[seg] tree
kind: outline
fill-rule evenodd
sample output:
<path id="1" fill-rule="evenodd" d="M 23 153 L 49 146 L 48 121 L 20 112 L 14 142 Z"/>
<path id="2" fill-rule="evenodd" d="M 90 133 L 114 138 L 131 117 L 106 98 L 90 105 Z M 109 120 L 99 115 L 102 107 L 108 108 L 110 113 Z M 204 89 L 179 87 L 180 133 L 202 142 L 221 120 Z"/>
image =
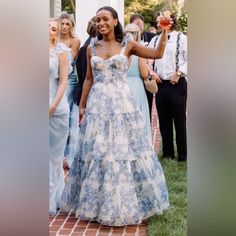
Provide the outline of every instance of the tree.
<path id="1" fill-rule="evenodd" d="M 178 16 L 178 21 L 177 30 L 178 30 L 184 33 L 185 34 L 187 34 L 187 13 L 183 8 L 179 17 Z"/>
<path id="2" fill-rule="evenodd" d="M 156 21 L 155 17 L 156 13 L 161 10 L 164 5 L 164 3 L 160 1 L 156 0 L 125 0 L 125 24 L 128 24 L 130 16 L 134 13 L 139 13 L 143 16 L 145 20 L 144 25 L 145 23 L 145 29 L 146 29 L 150 26 L 156 26 L 155 19 Z"/>
<path id="3" fill-rule="evenodd" d="M 76 8 L 76 4 L 75 0 L 61 0 L 62 8 L 61 7 L 62 11 L 66 11 L 67 13 L 75 15 Z"/>
<path id="4" fill-rule="evenodd" d="M 164 10 L 170 10 L 177 13 L 178 9 L 177 2 L 177 0 L 161 0 L 163 1 L 155 0 L 125 0 L 125 24 L 128 24 L 130 16 L 134 13 L 139 13 L 143 16 L 145 20 L 144 25 L 145 23 L 145 29 L 147 29 L 151 26 L 157 27 L 156 26 L 156 21 L 155 17 L 158 12 Z M 187 32 L 187 13 L 183 8 L 180 15 L 178 16 L 177 23 L 177 29 L 185 33 Z"/>

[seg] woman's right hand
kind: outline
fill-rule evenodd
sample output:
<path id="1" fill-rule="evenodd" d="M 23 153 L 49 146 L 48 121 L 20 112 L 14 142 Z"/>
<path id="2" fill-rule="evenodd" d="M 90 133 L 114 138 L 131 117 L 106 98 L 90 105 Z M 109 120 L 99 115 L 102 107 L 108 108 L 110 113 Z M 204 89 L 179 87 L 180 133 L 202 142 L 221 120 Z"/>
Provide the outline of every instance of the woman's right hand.
<path id="1" fill-rule="evenodd" d="M 85 108 L 79 108 L 79 127 L 80 125 L 83 120 L 83 119 L 85 112 Z"/>
<path id="2" fill-rule="evenodd" d="M 154 80 L 158 83 L 162 83 L 162 82 L 158 74 L 154 72 L 151 74 L 153 80 Z"/>

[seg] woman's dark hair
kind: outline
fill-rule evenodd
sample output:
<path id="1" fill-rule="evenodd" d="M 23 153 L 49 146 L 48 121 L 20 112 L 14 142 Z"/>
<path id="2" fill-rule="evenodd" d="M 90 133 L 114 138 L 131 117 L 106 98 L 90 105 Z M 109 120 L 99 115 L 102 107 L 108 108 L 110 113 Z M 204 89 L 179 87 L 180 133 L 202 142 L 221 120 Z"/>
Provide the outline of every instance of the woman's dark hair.
<path id="1" fill-rule="evenodd" d="M 114 30 L 116 41 L 121 42 L 124 36 L 124 33 L 123 28 L 120 22 L 119 21 L 117 12 L 112 7 L 108 6 L 105 6 L 98 9 L 96 13 L 97 13 L 102 10 L 105 10 L 111 12 L 111 14 L 113 18 L 118 20 L 118 22 L 114 29 Z M 103 37 L 99 32 L 98 34 L 98 38 L 100 41 Z"/>

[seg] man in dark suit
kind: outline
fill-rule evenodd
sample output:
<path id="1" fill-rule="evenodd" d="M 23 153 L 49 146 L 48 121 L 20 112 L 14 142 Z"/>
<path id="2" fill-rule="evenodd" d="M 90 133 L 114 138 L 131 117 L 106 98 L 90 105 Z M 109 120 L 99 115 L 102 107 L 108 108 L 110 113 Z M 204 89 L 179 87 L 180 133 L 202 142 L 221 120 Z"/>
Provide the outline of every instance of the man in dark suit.
<path id="1" fill-rule="evenodd" d="M 136 13 L 130 16 L 130 23 L 134 23 L 135 24 L 140 28 L 141 34 L 141 43 L 147 46 L 151 40 L 156 34 L 150 32 L 144 31 L 144 18 L 141 14 L 137 13 Z M 151 117 L 152 106 L 153 98 L 153 94 L 149 92 L 146 89 L 146 93 L 148 101 L 150 114 L 150 119 Z"/>

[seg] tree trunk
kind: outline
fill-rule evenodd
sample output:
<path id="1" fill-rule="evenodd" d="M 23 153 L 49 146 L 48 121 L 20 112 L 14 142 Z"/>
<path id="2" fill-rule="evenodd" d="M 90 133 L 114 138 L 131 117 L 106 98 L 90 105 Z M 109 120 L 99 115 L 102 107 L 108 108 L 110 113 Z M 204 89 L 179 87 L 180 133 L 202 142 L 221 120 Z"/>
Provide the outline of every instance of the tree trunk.
<path id="1" fill-rule="evenodd" d="M 75 4 L 75 0 L 70 0 L 71 7 L 74 14 L 75 14 L 76 9 Z"/>

